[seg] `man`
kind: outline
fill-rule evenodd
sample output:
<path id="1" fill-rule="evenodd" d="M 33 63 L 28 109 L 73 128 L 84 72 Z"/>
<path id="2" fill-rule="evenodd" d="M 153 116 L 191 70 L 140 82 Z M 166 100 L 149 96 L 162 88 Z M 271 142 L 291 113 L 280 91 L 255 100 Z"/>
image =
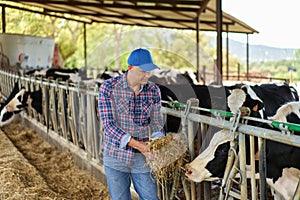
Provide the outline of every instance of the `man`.
<path id="1" fill-rule="evenodd" d="M 140 48 L 133 51 L 128 58 L 128 68 L 127 72 L 121 75 L 107 80 L 101 84 L 99 93 L 98 104 L 100 116 L 104 129 L 103 154 L 104 166 L 106 174 L 108 187 L 112 200 L 131 200 L 130 188 L 131 180 L 135 189 L 141 200 L 158 200 L 156 181 L 151 176 L 149 167 L 146 164 L 146 157 L 152 158 L 147 145 L 150 135 L 154 138 L 164 136 L 162 117 L 160 112 L 161 104 L 161 94 L 158 86 L 153 83 L 148 81 L 151 71 L 160 68 L 153 63 L 152 57 L 149 51 L 145 49 Z"/>

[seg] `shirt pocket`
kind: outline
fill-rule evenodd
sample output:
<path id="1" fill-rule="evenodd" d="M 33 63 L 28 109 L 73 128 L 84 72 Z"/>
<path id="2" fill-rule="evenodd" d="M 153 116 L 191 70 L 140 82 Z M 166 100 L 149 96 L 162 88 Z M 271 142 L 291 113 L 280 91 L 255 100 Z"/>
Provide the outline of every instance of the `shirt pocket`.
<path id="1" fill-rule="evenodd" d="M 116 111 L 118 115 L 128 115 L 129 113 L 129 104 L 127 100 L 123 99 L 119 99 L 118 103 L 117 101 L 116 104 Z"/>
<path id="2" fill-rule="evenodd" d="M 143 116 L 143 117 L 147 119 L 148 118 L 150 117 L 153 107 L 154 101 L 151 99 L 143 101 L 142 105 L 143 107 L 143 112 L 142 110 Z"/>

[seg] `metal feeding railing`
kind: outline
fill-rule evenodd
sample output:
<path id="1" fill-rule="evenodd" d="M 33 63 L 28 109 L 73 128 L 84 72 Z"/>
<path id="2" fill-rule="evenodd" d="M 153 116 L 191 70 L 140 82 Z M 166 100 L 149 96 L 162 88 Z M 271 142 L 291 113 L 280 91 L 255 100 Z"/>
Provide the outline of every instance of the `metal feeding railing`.
<path id="1" fill-rule="evenodd" d="M 171 108 L 163 108 L 161 112 L 174 116 L 184 118 L 195 123 L 203 123 L 221 128 L 228 129 L 231 131 L 232 138 L 230 151 L 227 165 L 221 188 L 219 199 L 228 199 L 230 196 L 239 199 L 248 199 L 248 195 L 246 170 L 246 159 L 245 136 L 249 134 L 250 140 L 251 164 L 251 199 L 255 200 L 258 198 L 255 171 L 255 162 L 254 137 L 258 138 L 260 153 L 261 157 L 259 163 L 260 179 L 259 183 L 260 187 L 260 193 L 259 195 L 260 199 L 267 199 L 266 194 L 265 171 L 263 171 L 265 168 L 264 147 L 266 139 L 275 141 L 298 147 L 300 147 L 300 136 L 293 135 L 293 131 L 300 131 L 300 125 L 291 123 L 267 120 L 245 116 L 240 115 L 246 111 L 241 108 L 242 111 L 236 114 L 220 110 L 210 109 L 195 107 L 191 107 L 188 109 L 203 111 L 212 114 L 215 118 L 207 117 L 207 116 L 190 113 L 187 117 L 183 117 L 183 111 L 178 112 L 178 109 L 187 108 L 185 104 L 178 102 L 170 102 L 164 101 L 162 102 Z M 194 141 L 189 143 L 189 150 L 191 153 L 191 159 L 195 155 L 194 140 L 196 134 L 199 134 L 195 132 L 192 135 L 189 131 L 193 129 L 193 125 L 189 125 L 187 135 L 189 141 Z M 265 123 L 273 126 L 281 132 L 247 125 L 248 120 L 256 121 L 261 123 Z M 293 199 L 299 199 L 300 191 L 300 187 L 298 186 Z M 204 199 L 206 200 L 211 199 L 209 192 L 204 192 Z M 240 191 L 236 191 L 236 189 L 232 188 L 233 183 L 240 185 Z M 235 176 L 239 173 L 241 178 L 240 182 L 235 181 Z M 231 121 L 224 120 L 230 116 L 233 120 Z M 239 146 L 239 155 L 237 152 L 237 146 Z M 213 181 L 217 179 L 206 180 L 209 181 Z M 192 194 L 196 191 L 191 190 Z M 196 196 L 188 194 L 187 196 Z"/>
<path id="2" fill-rule="evenodd" d="M 21 115 L 31 127 L 39 130 L 48 141 L 52 141 L 55 145 L 59 144 L 69 149 L 81 159 L 81 164 L 85 169 L 89 169 L 94 175 L 102 181 L 105 180 L 103 167 L 101 147 L 103 136 L 102 128 L 99 119 L 97 105 L 98 87 L 89 87 L 81 82 L 75 84 L 48 79 L 25 76 L 21 76 L 0 70 L 0 74 L 1 94 L 7 97 L 16 83 L 19 84 L 32 91 L 42 90 L 42 97 L 43 113 L 39 114 L 33 109 L 29 107 L 27 112 Z M 251 199 L 257 199 L 255 172 L 254 143 L 254 138 L 258 137 L 260 149 L 262 151 L 266 139 L 300 147 L 300 137 L 292 134 L 295 131 L 300 131 L 300 126 L 296 124 L 271 121 L 254 118 L 219 110 L 200 108 L 193 103 L 195 99 L 190 99 L 186 104 L 178 102 L 172 102 L 162 101 L 166 107 L 162 107 L 161 111 L 165 118 L 172 116 L 180 118 L 182 123 L 183 131 L 186 135 L 188 143 L 188 148 L 190 155 L 190 160 L 194 159 L 200 148 L 209 145 L 204 141 L 209 141 L 211 137 L 208 132 L 208 127 L 216 127 L 230 130 L 232 139 L 231 144 L 231 149 L 229 156 L 229 161 L 222 184 L 219 199 L 226 199 L 230 196 L 240 199 L 248 199 L 248 193 L 246 177 L 246 162 L 243 155 L 245 155 L 245 136 L 249 135 L 251 143 L 250 145 L 251 159 Z M 184 198 L 188 200 L 202 199 L 201 196 L 206 200 L 211 199 L 210 188 L 209 183 L 205 182 L 204 185 L 190 182 L 182 174 L 180 180 L 183 188 Z M 165 182 L 160 188 L 162 200 L 179 198 L 173 192 L 172 183 Z M 270 124 L 279 129 L 279 131 L 270 130 L 252 126 L 245 124 L 250 120 L 257 120 L 264 123 Z M 266 190 L 262 170 L 260 182 L 260 199 L 265 199 L 264 193 Z M 240 175 L 240 190 L 237 191 L 231 187 L 237 173 Z M 261 169 L 264 169 L 263 157 L 260 157 Z M 294 198 L 297 199 L 300 195 L 299 186 Z M 210 116 L 199 114 L 199 111 L 207 112 Z M 235 150 L 239 145 L 239 153 Z M 171 186 L 172 190 L 164 190 Z"/>

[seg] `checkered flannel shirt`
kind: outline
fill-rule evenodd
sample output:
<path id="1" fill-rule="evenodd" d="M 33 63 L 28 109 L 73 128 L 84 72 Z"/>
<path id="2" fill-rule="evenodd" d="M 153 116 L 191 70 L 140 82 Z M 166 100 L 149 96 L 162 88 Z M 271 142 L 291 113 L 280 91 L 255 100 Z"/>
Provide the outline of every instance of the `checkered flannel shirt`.
<path id="1" fill-rule="evenodd" d="M 133 157 L 134 153 L 137 153 L 136 150 L 126 145 L 123 148 L 121 139 L 127 136 L 128 138 L 132 137 L 137 140 L 142 141 L 149 141 L 149 127 L 152 134 L 162 136 L 164 135 L 162 116 L 160 112 L 161 106 L 161 95 L 159 87 L 153 83 L 149 82 L 141 87 L 140 91 L 135 95 L 133 90 L 128 85 L 126 78 L 127 73 L 104 81 L 101 85 L 98 98 L 98 105 L 100 116 L 100 118 L 104 128 L 103 152 L 107 154 L 129 164 Z"/>

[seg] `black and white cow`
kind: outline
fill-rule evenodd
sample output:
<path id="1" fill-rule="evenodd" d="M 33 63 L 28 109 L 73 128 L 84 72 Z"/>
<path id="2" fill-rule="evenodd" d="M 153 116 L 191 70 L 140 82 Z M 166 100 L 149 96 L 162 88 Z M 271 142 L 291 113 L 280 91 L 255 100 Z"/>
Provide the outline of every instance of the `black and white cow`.
<path id="1" fill-rule="evenodd" d="M 19 85 L 17 81 L 12 91 L 4 103 L 1 104 L 0 109 L 0 127 L 1 127 L 8 124 L 14 120 L 17 114 L 24 110 L 29 106 L 30 106 L 35 109 L 38 113 L 42 114 L 42 96 L 41 90 L 33 91 L 35 92 L 26 91 L 24 87 L 19 88 Z"/>
<path id="2" fill-rule="evenodd" d="M 125 71 L 117 70 L 108 70 L 108 68 L 105 68 L 104 72 L 101 73 L 97 75 L 96 79 L 102 80 L 102 81 L 115 77 L 124 73 L 125 73 Z"/>
<path id="3" fill-rule="evenodd" d="M 280 107 L 277 112 L 274 116 L 268 118 L 274 121 L 285 122 L 296 123 L 296 124 L 300 122 L 300 103 L 299 101 L 295 101 L 293 102 L 289 102 Z"/>
<path id="4" fill-rule="evenodd" d="M 266 151 L 267 159 L 266 157 L 267 173 L 267 182 L 276 192 L 276 194 L 281 196 L 286 199 L 292 199 L 298 183 L 300 175 L 300 148 L 291 146 L 273 141 L 267 139 L 266 144 Z M 195 159 L 190 163 L 186 165 L 186 175 L 191 181 L 199 182 L 213 177 L 221 178 L 223 177 L 227 161 L 230 144 L 230 139 L 231 141 L 229 130 L 222 130 L 214 134 L 214 135 L 210 142 L 209 146 Z M 293 113 L 297 113 L 293 118 L 297 124 L 300 124 L 300 119 L 298 116 L 300 106 L 300 102 L 290 102 L 279 107 L 272 118 L 275 119 L 280 119 L 287 122 L 289 118 Z M 247 164 L 250 164 L 249 153 L 247 153 L 246 160 Z M 246 136 L 246 149 L 249 149 L 249 143 Z M 265 127 L 271 128 L 269 125 Z M 279 199 L 278 195 L 275 199 Z M 259 113 L 259 110 L 255 111 Z"/>
<path id="5" fill-rule="evenodd" d="M 221 86 L 213 85 L 197 85 L 188 83 L 186 84 L 166 84 L 162 85 L 158 84 L 160 88 L 163 101 L 169 101 L 185 103 L 189 98 L 197 98 L 199 101 L 199 107 L 219 110 L 230 111 L 227 105 L 227 98 L 231 93 L 233 89 L 240 88 L 246 93 L 246 99 L 243 106 L 250 108 L 252 117 L 267 119 L 274 115 L 276 110 L 282 105 L 291 101 L 298 101 L 299 97 L 295 89 L 285 84 L 266 84 L 250 86 L 246 85 Z M 179 118 L 168 115 L 165 125 L 166 131 L 174 132 L 178 132 L 181 120 Z M 258 122 L 251 122 L 253 126 L 263 124 Z M 168 104 L 163 103 L 163 106 L 169 107 Z M 209 114 L 206 112 L 199 112 L 202 114 Z"/>
<path id="6" fill-rule="evenodd" d="M 203 108 L 210 109 L 224 110 L 228 110 L 226 101 L 227 97 L 230 93 L 230 92 L 226 87 L 222 86 L 215 86 L 183 84 L 172 84 L 168 85 L 158 85 L 161 91 L 161 97 L 163 101 L 172 102 L 177 102 L 186 103 L 187 100 L 191 98 L 195 98 L 199 100 L 199 104 L 198 106 Z M 181 119 L 170 115 L 168 115 L 167 120 L 165 124 L 165 130 L 168 132 L 178 132 L 180 128 L 181 123 Z M 162 102 L 163 106 L 169 107 L 169 104 Z M 208 115 L 210 113 L 204 112 L 202 113 Z"/>
<path id="7" fill-rule="evenodd" d="M 246 102 L 244 104 L 252 110 L 259 110 L 263 108 L 264 114 L 267 116 L 262 116 L 262 118 L 267 118 L 271 116 L 275 115 L 275 113 L 280 106 L 288 102 L 295 101 L 299 101 L 299 97 L 295 88 L 291 87 L 286 84 L 262 84 L 260 85 L 256 85 L 252 86 L 246 85 L 241 86 L 241 89 L 244 90 L 247 96 Z"/>
<path id="8" fill-rule="evenodd" d="M 38 77 L 45 77 L 46 75 L 46 73 L 49 68 L 42 68 L 40 69 L 33 69 L 26 72 L 25 71 L 25 75 L 33 76 Z"/>
<path id="9" fill-rule="evenodd" d="M 154 71 L 149 79 L 149 81 L 153 82 L 157 84 L 163 85 L 178 84 L 192 84 L 190 85 L 198 84 L 195 73 L 194 73 L 190 71 L 181 72 L 180 70 L 174 69 L 168 69 L 164 70 L 156 70 Z"/>
<path id="10" fill-rule="evenodd" d="M 52 77 L 55 80 L 59 78 L 63 81 L 71 80 L 73 82 L 78 82 L 82 80 L 79 74 L 79 70 L 75 68 L 76 69 L 61 69 L 49 68 L 46 72 L 46 78 Z"/>
<path id="11" fill-rule="evenodd" d="M 42 69 L 34 69 L 26 72 L 25 75 L 27 75 L 37 77 L 50 78 L 51 76 L 54 80 L 59 79 L 63 80 L 61 81 L 65 81 L 69 80 L 73 82 L 74 83 L 78 82 L 82 80 L 86 80 L 86 73 L 84 70 L 80 70 L 76 68 L 71 69 L 57 68 L 44 68 Z"/>
<path id="12" fill-rule="evenodd" d="M 15 116 L 27 107 L 27 105 L 28 93 L 26 93 L 24 88 L 19 89 L 18 83 L 16 82 L 14 87 L 12 91 L 5 101 L 5 102 L 1 104 L 0 109 L 0 127 L 5 125 L 9 123 L 14 120 Z"/>
<path id="13" fill-rule="evenodd" d="M 292 199 L 298 183 L 300 175 L 300 148 L 295 147 L 273 141 L 267 140 L 266 145 L 267 159 L 266 157 L 267 182 L 272 188 L 287 200 Z M 186 166 L 186 177 L 191 180 L 197 182 L 201 182 L 210 178 L 222 178 L 224 175 L 226 165 L 230 146 L 230 139 L 231 139 L 229 130 L 223 130 L 215 133 L 208 147 L 194 160 Z"/>

